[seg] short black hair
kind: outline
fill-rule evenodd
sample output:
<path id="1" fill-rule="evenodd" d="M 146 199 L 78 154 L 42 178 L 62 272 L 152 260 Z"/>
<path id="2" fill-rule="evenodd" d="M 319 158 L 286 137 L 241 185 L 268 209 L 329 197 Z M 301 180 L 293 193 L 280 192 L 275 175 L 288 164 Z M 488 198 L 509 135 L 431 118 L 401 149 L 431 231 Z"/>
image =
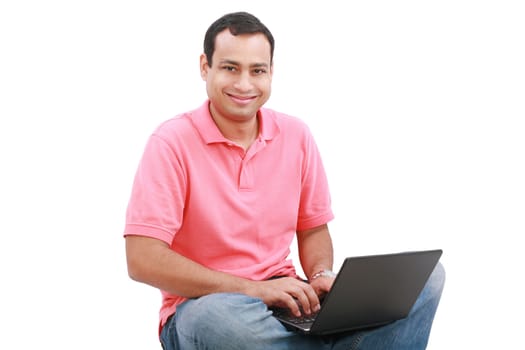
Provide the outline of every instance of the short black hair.
<path id="1" fill-rule="evenodd" d="M 273 56 L 275 43 L 273 35 L 267 27 L 255 16 L 249 13 L 240 11 L 242 12 L 235 12 L 224 15 L 211 24 L 206 32 L 204 40 L 204 51 L 209 66 L 212 67 L 212 58 L 215 48 L 215 40 L 218 34 L 228 28 L 232 35 L 251 34 L 260 33 L 264 34 L 270 44 L 271 54 L 271 63 L 273 60 Z"/>

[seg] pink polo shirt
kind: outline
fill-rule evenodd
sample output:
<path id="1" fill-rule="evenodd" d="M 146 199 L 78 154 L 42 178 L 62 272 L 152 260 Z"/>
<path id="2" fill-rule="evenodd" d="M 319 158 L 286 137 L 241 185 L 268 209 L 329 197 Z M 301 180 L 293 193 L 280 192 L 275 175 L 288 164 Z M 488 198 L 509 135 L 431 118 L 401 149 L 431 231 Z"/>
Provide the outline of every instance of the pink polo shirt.
<path id="1" fill-rule="evenodd" d="M 209 268 L 254 280 L 262 280 L 279 275 L 297 275 L 292 262 L 288 257 L 292 241 L 297 230 L 309 229 L 326 223 L 333 218 L 327 180 L 317 146 L 306 124 L 299 119 L 263 107 L 259 112 L 259 136 L 246 152 L 221 134 L 210 115 L 207 101 L 199 108 L 162 123 L 149 138 L 135 177 L 126 217 L 125 235 L 141 235 L 159 239 L 169 244 L 173 250 Z M 163 301 L 160 312 L 161 327 L 166 320 L 185 299 L 162 291 Z"/>

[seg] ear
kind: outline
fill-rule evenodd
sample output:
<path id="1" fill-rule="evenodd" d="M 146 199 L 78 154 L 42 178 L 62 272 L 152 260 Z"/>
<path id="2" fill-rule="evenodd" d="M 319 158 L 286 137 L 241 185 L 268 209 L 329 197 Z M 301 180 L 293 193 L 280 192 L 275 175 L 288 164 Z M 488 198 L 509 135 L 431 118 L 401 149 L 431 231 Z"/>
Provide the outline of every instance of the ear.
<path id="1" fill-rule="evenodd" d="M 205 54 L 201 54 L 200 57 L 200 70 L 201 78 L 205 81 L 207 80 L 207 76 L 209 67 L 207 59 Z"/>

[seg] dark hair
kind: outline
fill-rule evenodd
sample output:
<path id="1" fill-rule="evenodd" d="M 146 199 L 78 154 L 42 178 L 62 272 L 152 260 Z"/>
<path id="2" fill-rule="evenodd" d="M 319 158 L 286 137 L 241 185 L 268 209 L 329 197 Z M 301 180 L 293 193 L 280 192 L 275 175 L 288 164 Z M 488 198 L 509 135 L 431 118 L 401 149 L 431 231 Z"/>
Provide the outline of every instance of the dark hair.
<path id="1" fill-rule="evenodd" d="M 270 44 L 271 50 L 271 61 L 273 61 L 273 56 L 275 43 L 273 36 L 267 27 L 256 17 L 246 12 L 235 12 L 224 15 L 211 24 L 205 35 L 204 42 L 204 50 L 209 66 L 212 67 L 212 58 L 215 48 L 215 40 L 217 35 L 226 29 L 228 29 L 232 35 L 249 34 L 261 33 L 265 35 Z"/>

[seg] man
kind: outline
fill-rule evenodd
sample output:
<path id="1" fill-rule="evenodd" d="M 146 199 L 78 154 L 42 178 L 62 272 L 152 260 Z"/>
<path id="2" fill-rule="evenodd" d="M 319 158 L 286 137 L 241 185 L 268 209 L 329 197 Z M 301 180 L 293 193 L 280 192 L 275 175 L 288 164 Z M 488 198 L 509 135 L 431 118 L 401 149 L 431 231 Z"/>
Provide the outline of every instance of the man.
<path id="1" fill-rule="evenodd" d="M 256 17 L 244 12 L 226 14 L 211 25 L 205 35 L 204 53 L 200 58 L 200 69 L 209 99 L 200 107 L 163 123 L 150 137 L 137 171 L 127 212 L 125 232 L 128 269 L 131 278 L 158 288 L 162 294 L 160 317 L 160 340 L 164 349 L 348 349 L 425 348 L 443 285 L 443 272 L 437 268 L 410 316 L 405 320 L 375 330 L 324 337 L 308 336 L 286 330 L 267 307 L 285 307 L 297 315 L 302 313 L 309 314 L 320 309 L 319 297 L 329 290 L 333 282 L 332 267 L 333 259 L 332 244 L 327 224 L 333 217 L 327 180 L 316 144 L 308 128 L 301 120 L 263 107 L 270 95 L 273 70 L 274 39 L 271 33 Z M 291 260 L 287 259 L 294 235 L 297 239 L 301 267 L 309 282 L 299 278 Z"/>

